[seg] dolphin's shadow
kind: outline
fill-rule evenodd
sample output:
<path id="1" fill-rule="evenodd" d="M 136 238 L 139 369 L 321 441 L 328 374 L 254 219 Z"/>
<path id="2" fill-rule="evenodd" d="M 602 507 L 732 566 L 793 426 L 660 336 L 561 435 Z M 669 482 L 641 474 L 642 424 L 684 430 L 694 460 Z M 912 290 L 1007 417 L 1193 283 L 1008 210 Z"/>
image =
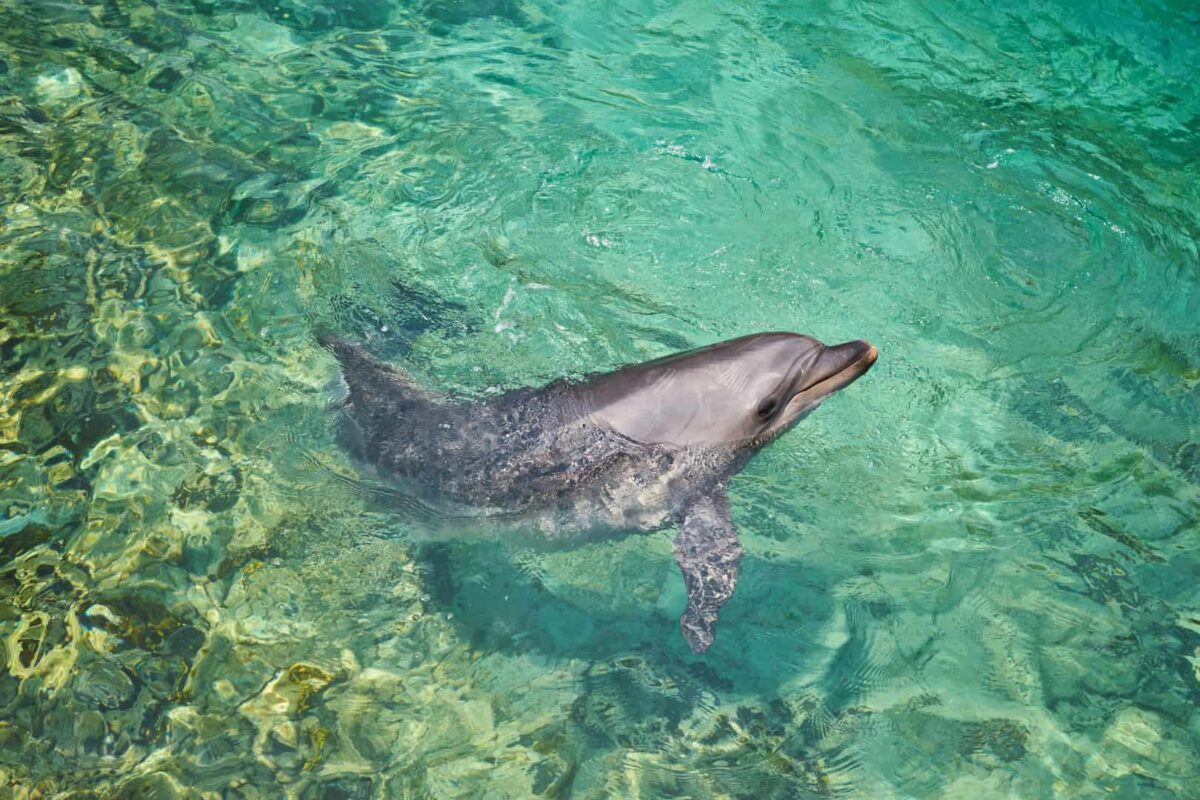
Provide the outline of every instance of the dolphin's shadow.
<path id="1" fill-rule="evenodd" d="M 700 774 L 717 793 L 743 797 L 829 797 L 854 785 L 864 760 L 852 730 L 870 731 L 875 722 L 861 701 L 872 686 L 858 679 L 870 673 L 870 632 L 851 622 L 844 638 L 826 636 L 831 625 L 838 627 L 844 599 L 833 593 L 842 577 L 797 561 L 744 555 L 738 591 L 724 609 L 714 644 L 703 656 L 691 654 L 677 623 L 685 600 L 680 574 L 668 550 L 661 565 L 647 561 L 635 568 L 679 584 L 678 596 L 668 603 L 625 604 L 617 611 L 602 593 L 573 591 L 570 600 L 545 585 L 501 541 L 456 540 L 418 545 L 415 553 L 432 606 L 444 615 L 485 664 L 489 655 L 505 654 L 512 665 L 529 670 L 533 686 L 546 670 L 556 676 L 549 685 L 570 681 L 573 698 L 532 736 L 573 764 L 563 771 L 621 770 L 627 754 L 638 753 L 637 770 L 651 770 L 651 776 L 631 778 L 663 796 L 698 796 L 695 780 Z M 509 678 L 493 687 L 493 675 L 507 672 L 493 663 L 473 677 L 477 691 L 511 691 Z M 606 570 L 604 557 L 640 549 L 620 547 L 585 560 Z M 588 608 L 590 598 L 604 610 Z"/>
<path id="2" fill-rule="evenodd" d="M 437 608 L 447 614 L 461 637 L 477 651 L 532 655 L 549 662 L 568 660 L 607 662 L 633 655 L 672 674 L 685 673 L 701 678 L 713 692 L 769 693 L 811 667 L 828 660 L 828 648 L 821 642 L 822 632 L 836 612 L 832 589 L 843 578 L 815 565 L 744 554 L 739 586 L 732 600 L 723 608 L 714 645 L 703 655 L 692 655 L 681 635 L 678 620 L 685 603 L 683 580 L 670 554 L 646 564 L 649 555 L 613 544 L 619 558 L 644 559 L 636 568 L 664 588 L 659 598 L 618 602 L 596 590 L 572 587 L 569 598 L 547 586 L 541 574 L 519 563 L 511 547 L 497 540 L 456 540 L 419 543 L 416 551 L 428 594 Z M 829 700 L 843 706 L 857 698 L 848 696 Z M 580 548 L 597 548 L 602 545 L 586 544 Z"/>

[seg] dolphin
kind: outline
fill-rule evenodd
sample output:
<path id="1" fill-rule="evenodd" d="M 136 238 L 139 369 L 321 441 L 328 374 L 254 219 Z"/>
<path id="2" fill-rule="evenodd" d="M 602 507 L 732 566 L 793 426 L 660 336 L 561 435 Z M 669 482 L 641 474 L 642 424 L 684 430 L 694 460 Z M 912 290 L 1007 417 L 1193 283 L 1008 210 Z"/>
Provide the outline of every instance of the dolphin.
<path id="1" fill-rule="evenodd" d="M 734 593 L 742 551 L 725 491 L 726 484 L 756 452 L 814 410 L 820 403 L 867 372 L 877 359 L 877 349 L 861 339 L 828 347 L 810 336 L 775 331 L 751 335 L 576 380 L 561 379 L 539 388 L 520 388 L 483 399 L 456 397 L 428 390 L 405 373 L 372 357 L 359 345 L 324 334 L 317 338 L 338 360 L 348 392 L 342 406 L 357 455 L 441 514 L 514 520 L 546 541 L 570 540 L 586 533 L 611 533 L 679 526 L 672 549 L 686 586 L 687 604 L 679 625 L 692 652 L 703 653 L 713 643 L 719 611 Z"/>

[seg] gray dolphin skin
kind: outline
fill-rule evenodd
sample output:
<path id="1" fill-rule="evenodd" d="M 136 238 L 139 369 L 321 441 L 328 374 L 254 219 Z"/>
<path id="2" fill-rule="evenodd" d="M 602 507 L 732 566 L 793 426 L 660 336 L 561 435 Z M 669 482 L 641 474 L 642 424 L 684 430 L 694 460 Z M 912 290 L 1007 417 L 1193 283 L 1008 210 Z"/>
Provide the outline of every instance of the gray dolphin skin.
<path id="1" fill-rule="evenodd" d="M 761 448 L 872 367 L 877 349 L 861 340 L 828 347 L 812 337 L 790 333 L 760 333 L 578 380 L 559 380 L 540 388 L 523 388 L 483 399 L 462 399 L 425 390 L 404 373 L 371 357 L 362 347 L 330 336 L 318 338 L 339 360 L 349 393 L 343 406 L 358 455 L 431 507 L 444 513 L 517 520 L 523 528 L 548 541 L 678 525 L 673 552 L 686 584 L 687 603 L 680 630 L 692 651 L 702 653 L 711 645 L 720 607 L 734 594 L 742 551 L 725 492 L 726 483 Z"/>

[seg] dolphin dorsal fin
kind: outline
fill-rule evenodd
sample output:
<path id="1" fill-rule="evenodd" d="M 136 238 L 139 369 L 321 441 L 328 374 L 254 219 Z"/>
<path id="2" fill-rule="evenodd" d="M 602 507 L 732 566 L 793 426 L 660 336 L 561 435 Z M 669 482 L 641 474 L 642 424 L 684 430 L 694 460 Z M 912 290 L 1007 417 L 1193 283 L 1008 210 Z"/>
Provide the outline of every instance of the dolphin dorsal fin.
<path id="1" fill-rule="evenodd" d="M 445 399 L 428 391 L 409 375 L 394 366 L 384 363 L 368 353 L 362 346 L 327 334 L 317 336 L 319 344 L 333 353 L 341 366 L 343 378 L 349 388 L 352 401 L 361 398 L 371 404 L 380 401 L 391 403 L 411 400 L 435 403 Z"/>

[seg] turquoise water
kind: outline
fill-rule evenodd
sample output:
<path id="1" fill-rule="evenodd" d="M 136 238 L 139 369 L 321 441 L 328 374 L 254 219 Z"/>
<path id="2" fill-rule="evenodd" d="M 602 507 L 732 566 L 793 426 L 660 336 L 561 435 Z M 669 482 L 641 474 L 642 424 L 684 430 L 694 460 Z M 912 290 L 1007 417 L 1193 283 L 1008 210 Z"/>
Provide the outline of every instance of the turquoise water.
<path id="1" fill-rule="evenodd" d="M 1200 36 L 1194 3 L 904 2 L 739 3 L 295 0 L 0 0 L 0 797 L 407 798 L 551 797 L 1156 798 L 1200 796 Z M 418 545 L 403 515 L 364 498 L 326 407 L 337 368 L 311 336 L 318 325 L 357 339 L 435 387 L 474 394 L 594 371 L 761 329 L 799 330 L 832 341 L 867 337 L 882 351 L 873 371 L 763 453 L 730 486 L 745 553 L 742 580 L 709 653 L 692 657 L 677 630 L 684 595 L 666 532 L 548 552 L 477 538 Z"/>

